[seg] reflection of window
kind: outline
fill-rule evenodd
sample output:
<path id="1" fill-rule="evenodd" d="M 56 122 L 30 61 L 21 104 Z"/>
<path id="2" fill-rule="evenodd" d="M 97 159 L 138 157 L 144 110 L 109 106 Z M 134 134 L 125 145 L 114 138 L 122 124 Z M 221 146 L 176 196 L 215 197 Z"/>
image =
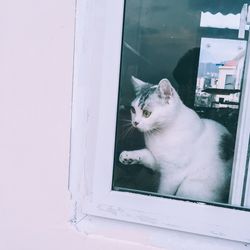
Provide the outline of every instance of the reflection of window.
<path id="1" fill-rule="evenodd" d="M 235 170 L 232 188 L 234 195 L 237 199 L 232 203 L 238 209 L 231 209 L 229 204 L 222 204 L 205 205 L 206 201 L 192 202 L 186 202 L 177 197 L 160 197 L 154 189 L 154 181 L 160 176 L 140 166 L 134 168 L 128 167 L 113 167 L 114 153 L 125 149 L 119 143 L 114 151 L 115 133 L 124 132 L 122 126 L 115 127 L 117 122 L 130 119 L 129 109 L 130 103 L 134 96 L 129 82 L 131 75 L 136 75 L 147 81 L 155 83 L 164 77 L 170 78 L 175 84 L 185 104 L 194 109 L 201 117 L 212 118 L 224 123 L 235 134 L 239 132 L 239 138 L 247 138 L 247 132 L 243 129 L 249 125 L 241 123 L 237 126 L 239 111 L 228 108 L 226 110 L 211 108 L 212 104 L 218 102 L 220 106 L 232 91 L 225 91 L 224 86 L 220 86 L 218 68 L 222 66 L 222 62 L 215 63 L 210 71 L 209 77 L 201 72 L 199 76 L 199 88 L 196 92 L 197 66 L 199 62 L 199 53 L 200 39 L 205 33 L 207 37 L 224 37 L 228 39 L 234 38 L 235 33 L 227 30 L 211 29 L 213 30 L 199 28 L 199 10 L 186 9 L 196 4 L 196 0 L 190 0 L 188 5 L 176 5 L 176 1 L 172 1 L 172 5 L 168 5 L 169 1 L 149 1 L 127 0 L 124 23 L 123 38 L 129 37 L 128 42 L 137 50 L 133 50 L 125 44 L 122 48 L 121 69 L 120 71 L 120 52 L 122 19 L 123 8 L 118 1 L 108 1 L 104 23 L 100 23 L 100 33 L 105 32 L 105 40 L 97 31 L 93 36 L 79 36 L 78 49 L 82 52 L 82 38 L 86 39 L 83 54 L 83 58 L 79 59 L 80 52 L 76 59 L 84 62 L 76 67 L 72 137 L 71 181 L 70 186 L 79 207 L 78 211 L 83 218 L 87 214 L 173 229 L 236 240 L 249 241 L 249 213 L 244 211 L 237 212 L 242 206 L 249 207 L 250 203 L 245 203 L 243 195 L 249 190 L 243 178 L 238 178 L 239 174 L 244 177 L 247 172 L 245 168 L 245 151 L 248 146 L 237 145 L 238 156 L 236 165 L 242 166 L 241 171 Z M 120 140 L 131 148 L 140 146 L 144 143 L 139 135 L 133 135 L 133 141 L 124 139 L 125 134 L 120 133 Z M 196 97 L 202 103 L 202 107 L 197 108 L 192 106 Z M 223 85 L 233 85 L 232 77 L 228 76 Z M 117 98 L 119 77 L 120 104 L 117 109 Z M 181 22 L 177 19 L 176 10 L 183 16 Z M 240 119 L 244 122 L 247 113 L 242 112 Z M 204 86 L 210 88 L 210 95 L 204 92 Z M 236 14 L 241 6 L 235 1 Z M 231 228 L 231 221 L 236 221 L 240 223 Z M 244 98 L 243 108 L 250 104 Z M 151 181 L 151 185 L 146 187 L 142 185 Z M 230 99 L 230 105 L 235 105 L 235 101 Z M 224 5 L 228 7 L 228 1 L 224 0 Z M 177 135 L 176 139 L 185 140 Z M 117 182 L 112 184 L 112 177 Z M 215 5 L 213 11 L 218 11 Z M 249 93 L 243 89 L 242 93 Z M 195 218 L 189 214 L 196 214 Z M 95 27 L 99 26 L 93 21 Z M 117 118 L 117 113 L 122 119 Z M 213 49 L 208 46 L 207 50 Z M 184 30 L 183 23 L 186 25 Z M 109 49 L 112 44 L 112 50 Z"/>
<path id="2" fill-rule="evenodd" d="M 225 84 L 225 89 L 234 89 L 235 87 L 235 80 L 236 80 L 234 75 L 226 75 Z"/>
<path id="3" fill-rule="evenodd" d="M 204 83 L 204 88 L 208 88 L 211 87 L 211 78 L 205 78 Z"/>

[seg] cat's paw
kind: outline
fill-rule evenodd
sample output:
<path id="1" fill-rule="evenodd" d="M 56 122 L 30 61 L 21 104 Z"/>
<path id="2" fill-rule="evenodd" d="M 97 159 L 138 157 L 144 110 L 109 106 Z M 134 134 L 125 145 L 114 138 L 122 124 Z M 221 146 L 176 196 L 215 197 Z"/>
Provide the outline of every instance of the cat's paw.
<path id="1" fill-rule="evenodd" d="M 126 165 L 130 165 L 139 163 L 140 159 L 139 157 L 135 155 L 133 151 L 124 151 L 120 154 L 119 159 L 119 160 L 122 164 Z"/>

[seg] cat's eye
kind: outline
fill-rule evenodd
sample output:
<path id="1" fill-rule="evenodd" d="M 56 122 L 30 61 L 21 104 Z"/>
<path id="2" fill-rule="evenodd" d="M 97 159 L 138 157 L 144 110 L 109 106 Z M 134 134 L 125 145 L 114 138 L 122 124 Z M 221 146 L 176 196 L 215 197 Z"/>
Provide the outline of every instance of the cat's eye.
<path id="1" fill-rule="evenodd" d="M 147 110 L 143 110 L 143 115 L 146 119 L 147 118 L 151 115 L 151 112 Z"/>
<path id="2" fill-rule="evenodd" d="M 132 106 L 131 105 L 130 110 L 131 112 L 135 114 L 136 112 L 134 107 Z"/>

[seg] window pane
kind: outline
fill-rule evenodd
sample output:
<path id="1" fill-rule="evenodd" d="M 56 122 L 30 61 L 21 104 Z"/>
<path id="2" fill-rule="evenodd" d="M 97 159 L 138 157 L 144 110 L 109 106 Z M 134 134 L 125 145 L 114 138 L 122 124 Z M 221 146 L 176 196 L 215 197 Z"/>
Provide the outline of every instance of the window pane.
<path id="1" fill-rule="evenodd" d="M 231 169 L 236 167 L 234 150 L 237 139 L 237 130 L 241 123 L 239 119 L 243 84 L 243 75 L 247 48 L 248 30 L 246 30 L 244 38 L 239 39 L 239 25 L 241 12 L 244 1 L 230 1 L 226 0 L 214 1 L 181 0 L 177 2 L 173 0 L 126 0 L 125 8 L 120 77 L 119 99 L 112 188 L 115 190 L 162 196 L 168 198 L 195 200 L 218 204 L 230 204 L 229 196 L 232 176 L 237 174 Z"/>

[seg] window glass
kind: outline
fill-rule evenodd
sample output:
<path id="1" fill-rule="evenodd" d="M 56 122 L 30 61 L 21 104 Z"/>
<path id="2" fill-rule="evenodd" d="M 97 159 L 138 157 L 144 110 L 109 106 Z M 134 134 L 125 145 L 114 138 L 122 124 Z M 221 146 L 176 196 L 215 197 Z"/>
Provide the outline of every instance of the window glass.
<path id="1" fill-rule="evenodd" d="M 233 190 L 238 183 L 232 180 L 236 175 L 244 181 L 239 200 L 244 200 L 244 189 L 247 185 L 247 161 L 245 168 L 240 170 L 242 174 L 238 175 L 235 149 L 238 138 L 237 134 L 242 121 L 239 118 L 240 109 L 244 108 L 241 102 L 244 84 L 244 69 L 246 57 L 248 34 L 248 28 L 244 29 L 244 35 L 239 38 L 240 14 L 245 1 L 225 0 L 216 1 L 194 0 L 182 0 L 177 2 L 173 0 L 126 0 L 125 4 L 118 105 L 112 189 L 117 191 L 136 192 L 145 195 L 154 195 L 169 198 L 206 202 L 218 205 L 232 205 L 231 199 Z M 233 206 L 242 207 L 244 203 L 240 203 Z"/>

